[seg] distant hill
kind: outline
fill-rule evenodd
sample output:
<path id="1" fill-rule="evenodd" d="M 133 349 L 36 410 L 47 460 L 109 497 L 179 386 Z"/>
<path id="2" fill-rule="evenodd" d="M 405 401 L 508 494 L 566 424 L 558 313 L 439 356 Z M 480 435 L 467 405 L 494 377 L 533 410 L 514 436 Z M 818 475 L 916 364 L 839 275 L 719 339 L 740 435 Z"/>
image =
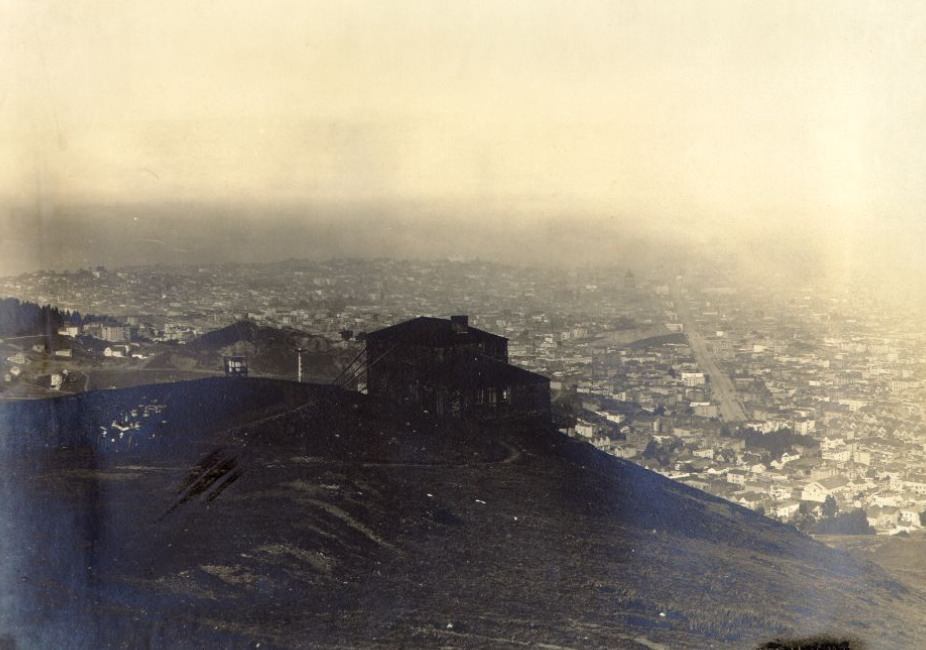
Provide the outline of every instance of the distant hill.
<path id="1" fill-rule="evenodd" d="M 146 366 L 152 369 L 171 369 L 188 370 L 194 368 L 221 369 L 223 356 L 234 354 L 242 354 L 248 357 L 250 370 L 254 373 L 281 377 L 295 378 L 297 371 L 297 348 L 302 348 L 303 370 L 305 380 L 331 381 L 358 351 L 338 347 L 324 337 L 289 328 L 281 329 L 259 325 L 251 321 L 240 321 L 226 327 L 206 333 L 187 344 L 162 353 L 151 359 Z"/>
<path id="2" fill-rule="evenodd" d="M 791 528 L 601 452 L 537 422 L 494 426 L 411 419 L 365 397 L 333 388 L 262 380 L 211 379 L 0 406 L 0 441 L 58 430 L 69 432 L 70 450 L 0 445 L 0 541 L 5 551 L 0 570 L 0 632 L 19 647 L 102 647 L 439 648 L 753 648 L 776 638 L 828 633 L 863 640 L 866 648 L 925 647 L 926 595 L 869 563 L 815 541 Z M 141 425 L 132 440 L 98 430 L 118 413 L 139 415 L 144 404 L 158 404 L 157 423 Z M 171 430 L 154 430 L 162 418 Z"/>
<path id="3" fill-rule="evenodd" d="M 668 334 L 663 334 L 638 340 L 627 344 L 626 348 L 631 350 L 644 349 L 651 347 L 656 347 L 668 344 L 686 344 L 687 340 L 686 335 L 681 333 L 672 333 Z"/>
<path id="4" fill-rule="evenodd" d="M 331 349 L 331 343 L 324 337 L 310 334 L 294 329 L 279 329 L 267 326 L 262 326 L 248 320 L 242 320 L 223 328 L 205 333 L 189 344 L 193 349 L 222 349 L 240 343 L 249 343 L 258 347 L 271 347 L 278 346 L 301 347 L 313 352 L 325 352 Z"/>
<path id="5" fill-rule="evenodd" d="M 670 332 L 664 325 L 649 325 L 615 330 L 598 337 L 591 342 L 592 348 L 625 347 L 632 349 L 638 349 L 670 343 L 684 342 L 684 336 Z"/>

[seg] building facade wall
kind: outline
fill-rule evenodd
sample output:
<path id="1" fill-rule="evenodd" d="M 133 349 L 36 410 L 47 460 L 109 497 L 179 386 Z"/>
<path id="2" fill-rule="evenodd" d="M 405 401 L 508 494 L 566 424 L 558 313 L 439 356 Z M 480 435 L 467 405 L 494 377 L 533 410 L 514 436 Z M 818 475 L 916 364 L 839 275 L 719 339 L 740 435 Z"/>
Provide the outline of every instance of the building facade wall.
<path id="1" fill-rule="evenodd" d="M 473 377 L 441 377 L 441 373 L 456 362 L 464 362 L 485 357 L 508 364 L 508 351 L 507 340 L 501 337 L 485 336 L 466 340 L 454 345 L 436 347 L 397 342 L 387 337 L 371 337 L 367 339 L 367 389 L 369 394 L 410 407 L 418 408 L 441 417 L 469 417 L 492 419 L 517 415 L 550 415 L 549 381 L 542 379 L 529 383 L 510 383 Z"/>

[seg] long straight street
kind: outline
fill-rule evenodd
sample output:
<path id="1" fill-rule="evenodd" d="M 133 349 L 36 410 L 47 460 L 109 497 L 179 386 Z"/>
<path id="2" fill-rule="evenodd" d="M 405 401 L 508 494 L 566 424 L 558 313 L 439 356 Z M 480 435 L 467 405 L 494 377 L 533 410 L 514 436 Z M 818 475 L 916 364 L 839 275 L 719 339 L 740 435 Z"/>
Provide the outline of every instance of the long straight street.
<path id="1" fill-rule="evenodd" d="M 712 394 L 718 405 L 721 416 L 726 422 L 741 422 L 748 419 L 744 409 L 736 393 L 735 386 L 729 377 L 717 364 L 709 345 L 697 330 L 695 322 L 676 285 L 673 291 L 676 312 L 684 327 L 685 334 L 699 367 L 707 374 L 710 380 Z"/>

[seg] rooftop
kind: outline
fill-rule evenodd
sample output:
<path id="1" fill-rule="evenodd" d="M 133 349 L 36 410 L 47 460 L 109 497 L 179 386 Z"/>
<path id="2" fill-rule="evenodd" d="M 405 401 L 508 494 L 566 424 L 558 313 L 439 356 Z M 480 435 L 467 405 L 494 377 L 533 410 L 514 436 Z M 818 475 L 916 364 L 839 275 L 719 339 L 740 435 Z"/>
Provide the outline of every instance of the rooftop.
<path id="1" fill-rule="evenodd" d="M 464 316 L 460 320 L 438 318 L 421 316 L 388 327 L 371 332 L 367 336 L 367 340 L 398 340 L 419 345 L 425 345 L 433 347 L 447 347 L 463 343 L 471 343 L 490 340 L 507 341 L 507 338 L 470 326 Z"/>

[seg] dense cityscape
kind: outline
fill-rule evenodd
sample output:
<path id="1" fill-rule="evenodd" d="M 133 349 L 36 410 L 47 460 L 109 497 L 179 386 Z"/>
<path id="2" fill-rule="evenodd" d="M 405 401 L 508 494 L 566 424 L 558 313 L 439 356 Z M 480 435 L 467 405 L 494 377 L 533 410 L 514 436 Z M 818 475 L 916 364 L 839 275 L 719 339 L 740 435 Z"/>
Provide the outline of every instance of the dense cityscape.
<path id="1" fill-rule="evenodd" d="M 919 470 L 926 455 L 921 407 L 924 339 L 915 325 L 873 308 L 870 298 L 848 292 L 822 297 L 810 289 L 790 292 L 754 287 L 748 290 L 696 269 L 664 277 L 619 267 L 558 272 L 475 261 L 398 261 L 382 259 L 191 267 L 93 268 L 70 272 L 39 272 L 2 279 L 0 294 L 91 316 L 60 328 L 54 350 L 9 336 L 4 342 L 3 391 L 13 397 L 18 385 L 30 384 L 35 397 L 89 387 L 73 378 L 89 374 L 86 367 L 140 370 L 164 349 L 176 349 L 204 333 L 244 320 L 269 327 L 299 330 L 329 340 L 331 350 L 358 350 L 366 332 L 419 315 L 469 313 L 471 325 L 508 337 L 512 363 L 550 377 L 560 429 L 614 455 L 636 462 L 674 479 L 782 520 L 821 532 L 868 532 L 893 533 L 919 528 L 926 505 L 926 474 Z"/>

